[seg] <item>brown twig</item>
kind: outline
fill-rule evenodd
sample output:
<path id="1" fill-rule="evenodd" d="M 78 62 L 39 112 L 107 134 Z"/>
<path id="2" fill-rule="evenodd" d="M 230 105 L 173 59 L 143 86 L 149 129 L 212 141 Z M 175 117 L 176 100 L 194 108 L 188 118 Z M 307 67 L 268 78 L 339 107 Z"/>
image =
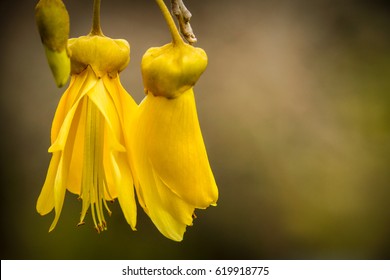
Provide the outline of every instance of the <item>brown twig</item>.
<path id="1" fill-rule="evenodd" d="M 190 23 L 189 23 L 192 16 L 190 12 L 185 6 L 183 2 L 183 0 L 171 0 L 172 13 L 175 15 L 179 23 L 180 31 L 189 44 L 192 44 L 198 41 L 191 27 Z"/>

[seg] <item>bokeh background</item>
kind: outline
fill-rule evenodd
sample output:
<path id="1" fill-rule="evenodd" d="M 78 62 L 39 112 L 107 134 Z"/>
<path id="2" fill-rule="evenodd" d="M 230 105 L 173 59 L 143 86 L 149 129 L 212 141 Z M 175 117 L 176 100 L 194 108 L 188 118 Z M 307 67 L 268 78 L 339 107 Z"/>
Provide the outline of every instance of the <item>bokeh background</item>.
<path id="1" fill-rule="evenodd" d="M 85 226 L 77 228 L 81 204 L 74 195 L 67 194 L 60 221 L 53 233 L 47 232 L 54 215 L 40 216 L 35 212 L 35 204 L 45 178 L 50 156 L 48 152 L 51 122 L 58 102 L 64 89 L 56 88 L 46 61 L 34 20 L 34 7 L 37 1 L 1 1 L 1 79 L 0 83 L 1 155 L 1 259 L 389 259 L 390 252 L 390 10 L 388 1 L 318 0 L 273 1 L 269 0 L 184 1 L 193 14 L 192 25 L 198 39 L 197 46 L 204 48 L 209 55 L 209 66 L 195 87 L 199 118 L 210 160 L 220 191 L 219 205 L 197 213 L 195 225 L 187 230 L 183 243 L 176 243 L 163 237 L 139 207 L 137 232 L 132 232 L 126 223 L 117 202 L 112 205 L 113 215 L 108 219 L 109 230 L 99 235 L 94 231 L 89 214 Z M 131 45 L 131 63 L 121 76 L 124 86 L 138 103 L 144 97 L 139 63 L 147 48 L 170 42 L 169 34 L 158 8 L 153 0 L 102 0 L 102 29 L 107 36 L 127 39 Z M 65 0 L 71 19 L 71 38 L 88 34 L 91 25 L 92 1 Z"/>

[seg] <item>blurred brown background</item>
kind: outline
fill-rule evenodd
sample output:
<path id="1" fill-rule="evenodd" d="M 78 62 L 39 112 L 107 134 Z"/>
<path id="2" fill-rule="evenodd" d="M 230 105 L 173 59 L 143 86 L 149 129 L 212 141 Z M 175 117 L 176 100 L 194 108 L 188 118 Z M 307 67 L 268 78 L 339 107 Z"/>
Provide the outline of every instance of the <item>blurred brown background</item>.
<path id="1" fill-rule="evenodd" d="M 188 230 L 182 243 L 176 243 L 163 237 L 139 207 L 138 232 L 132 232 L 126 223 L 117 202 L 112 206 L 113 214 L 108 220 L 109 230 L 99 235 L 95 232 L 89 214 L 84 227 L 76 228 L 82 204 L 73 195 L 67 194 L 60 221 L 54 232 L 47 234 L 54 213 L 41 217 L 35 212 L 35 204 L 45 178 L 50 156 L 48 152 L 51 122 L 63 89 L 56 88 L 46 61 L 34 20 L 34 7 L 37 1 L 10 1 L 1 3 L 1 79 L 0 83 L 1 151 L 1 259 L 386 259 L 390 258 L 390 171 L 390 9 L 387 1 L 299 0 L 295 1 L 247 0 L 203 1 L 185 0 L 193 15 L 192 26 L 199 40 L 197 46 L 204 48 L 209 55 L 209 66 L 195 88 L 200 121 L 211 164 L 220 190 L 219 206 L 197 212 L 198 218 Z M 120 76 L 124 85 L 138 103 L 144 97 L 139 63 L 147 48 L 170 42 L 169 33 L 154 0 L 102 0 L 102 29 L 107 36 L 127 39 L 131 45 L 131 63 Z M 91 25 L 92 1 L 65 0 L 71 19 L 71 38 L 88 34 Z"/>

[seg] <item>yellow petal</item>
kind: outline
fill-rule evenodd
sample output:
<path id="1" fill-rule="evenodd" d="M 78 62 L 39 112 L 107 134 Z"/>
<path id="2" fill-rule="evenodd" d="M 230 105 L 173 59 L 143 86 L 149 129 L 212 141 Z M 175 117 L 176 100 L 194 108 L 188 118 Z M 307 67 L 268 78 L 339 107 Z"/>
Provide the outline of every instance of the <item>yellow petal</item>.
<path id="1" fill-rule="evenodd" d="M 159 230 L 167 237 L 176 241 L 182 240 L 186 227 L 192 224 L 192 218 L 195 208 L 205 208 L 216 203 L 218 196 L 218 191 L 208 160 L 197 117 L 194 97 L 192 89 L 174 99 L 168 99 L 164 97 L 157 97 L 151 94 L 147 95 L 140 105 L 136 117 L 136 128 L 133 138 L 133 158 L 135 169 L 135 183 L 138 197 L 141 205 Z"/>
<path id="2" fill-rule="evenodd" d="M 122 123 L 125 130 L 134 129 L 130 125 L 134 116 L 133 116 L 138 107 L 136 103 L 123 87 L 120 82 L 119 74 L 115 78 L 111 78 L 107 75 L 102 78 L 105 87 L 109 95 L 112 99 L 119 116 L 120 120 Z"/>
<path id="3" fill-rule="evenodd" d="M 81 172 L 81 170 L 70 170 L 70 165 L 73 153 L 77 131 L 78 126 L 81 112 L 81 108 L 79 108 L 75 114 L 74 122 L 71 123 L 69 130 L 67 134 L 68 136 L 66 140 L 63 152 L 57 152 L 60 154 L 60 158 L 56 174 L 54 181 L 53 191 L 54 195 L 54 200 L 55 218 L 50 227 L 49 232 L 54 229 L 59 219 L 62 209 L 66 191 L 66 187 L 68 183 L 68 178 L 69 173 L 74 172 Z"/>
<path id="4" fill-rule="evenodd" d="M 131 171 L 125 153 L 117 152 L 112 152 L 110 158 L 110 162 L 105 168 L 110 170 L 110 172 L 113 176 L 113 180 L 118 192 L 118 199 L 124 215 L 127 221 L 133 230 L 137 229 L 136 228 L 136 214 L 137 212 L 134 193 L 133 182 Z"/>
<path id="5" fill-rule="evenodd" d="M 64 148 L 73 119 L 74 116 L 82 98 L 95 87 L 96 83 L 98 79 L 94 76 L 93 71 L 89 68 L 87 68 L 84 75 L 77 76 L 75 82 L 71 85 L 74 85 L 74 87 L 68 89 L 70 90 L 65 93 L 70 95 L 64 97 L 64 102 L 58 106 L 60 111 L 57 118 L 57 113 L 53 122 L 52 137 L 52 145 L 49 149 L 49 152 L 53 152 L 63 150 Z M 65 116 L 61 122 L 61 120 L 65 113 Z"/>
<path id="6" fill-rule="evenodd" d="M 185 202 L 171 191 L 160 179 L 155 173 L 147 157 L 143 157 L 142 153 L 135 152 L 137 159 L 137 171 L 140 181 L 136 184 L 138 197 L 141 205 L 152 221 L 161 233 L 168 238 L 177 241 L 181 241 L 187 226 L 192 224 L 192 215 L 194 211 L 194 207 Z"/>
<path id="7" fill-rule="evenodd" d="M 111 131 L 110 144 L 112 144 L 112 149 L 119 151 L 126 151 L 125 147 L 120 143 L 123 138 L 122 126 L 118 116 L 117 110 L 113 101 L 108 94 L 106 90 L 102 80 L 99 79 L 95 87 L 88 92 L 88 97 L 92 100 L 104 117 L 107 124 Z"/>
<path id="8" fill-rule="evenodd" d="M 63 122 L 68 112 L 80 96 L 82 92 L 82 87 L 86 85 L 93 85 L 93 79 L 97 79 L 90 68 L 83 72 L 79 75 L 74 75 L 71 77 L 71 81 L 67 89 L 62 96 L 57 108 L 53 121 L 51 133 L 51 143 L 53 144 L 56 139 L 61 128 Z"/>
<path id="9" fill-rule="evenodd" d="M 169 99 L 161 97 L 156 97 L 151 94 L 147 96 L 145 101 L 139 106 L 144 108 L 142 109 L 139 118 L 139 129 L 136 136 L 142 138 L 139 149 L 146 149 L 148 157 L 159 179 L 174 193 L 188 203 L 198 208 L 205 208 L 212 204 L 216 203 L 218 196 L 218 190 L 210 167 L 197 116 L 194 97 L 192 89 L 175 99 Z"/>
<path id="10" fill-rule="evenodd" d="M 175 241 L 181 241 L 186 230 L 186 227 L 192 225 L 194 209 L 196 208 L 194 207 L 175 195 L 168 187 L 158 176 L 152 166 L 150 170 L 153 172 L 154 181 L 150 186 L 150 188 L 145 185 L 144 186 L 147 199 L 146 204 L 149 215 L 156 226 L 163 235 Z"/>
<path id="11" fill-rule="evenodd" d="M 97 105 L 105 117 L 111 116 L 110 123 L 105 130 L 104 165 L 107 184 L 107 189 L 105 195 L 109 199 L 117 197 L 121 206 L 122 210 L 127 221 L 134 231 L 136 226 L 136 208 L 132 173 L 127 156 L 128 149 L 124 149 L 120 150 L 109 144 L 113 142 L 113 138 L 123 141 L 125 137 L 123 133 L 123 128 L 130 130 L 133 128 L 128 123 L 136 109 L 136 105 L 134 101 L 120 84 L 119 77 L 113 78 L 104 75 L 102 82 L 105 88 L 105 96 L 95 96 L 94 101 Z"/>
<path id="12" fill-rule="evenodd" d="M 64 176 L 63 172 L 65 171 L 64 168 L 64 162 L 63 157 L 61 157 L 54 184 L 54 199 L 55 217 L 49 229 L 49 233 L 52 229 L 53 231 L 59 219 L 62 209 L 65 196 L 66 189 L 63 178 Z"/>
<path id="13" fill-rule="evenodd" d="M 54 184 L 61 155 L 61 153 L 54 153 L 52 156 L 48 170 L 45 182 L 41 191 L 40 195 L 39 195 L 36 207 L 38 213 L 42 215 L 45 215 L 52 211 L 54 207 Z"/>
<path id="14" fill-rule="evenodd" d="M 83 168 L 84 154 L 85 127 L 86 125 L 86 108 L 85 104 L 87 100 L 85 96 L 81 101 L 75 116 L 71 127 L 74 131 L 74 143 L 72 148 L 70 161 L 69 166 L 69 172 L 66 186 L 69 191 L 74 194 L 81 195 L 81 189 Z M 65 152 L 70 152 L 69 150 Z"/>
<path id="15" fill-rule="evenodd" d="M 76 88 L 79 88 L 82 84 L 81 79 L 76 77 L 77 76 L 71 76 L 71 81 L 69 86 L 62 96 L 56 110 L 52 124 L 51 131 L 51 143 L 53 144 L 57 138 L 63 122 L 69 109 L 67 108 L 69 97 L 72 93 L 72 89 L 74 88 L 74 92 L 76 92 Z M 75 85 L 75 84 L 77 80 L 77 85 Z"/>
<path id="16" fill-rule="evenodd" d="M 102 78 L 102 79 L 107 91 L 112 99 L 122 125 L 124 139 L 124 143 L 126 148 L 126 153 L 128 157 L 128 161 L 130 165 L 131 170 L 134 180 L 135 172 L 131 157 L 132 150 L 131 149 L 132 136 L 134 133 L 134 123 L 135 117 L 138 107 L 136 103 L 127 91 L 121 85 L 119 76 L 118 74 L 115 78 L 111 78 L 107 75 Z"/>

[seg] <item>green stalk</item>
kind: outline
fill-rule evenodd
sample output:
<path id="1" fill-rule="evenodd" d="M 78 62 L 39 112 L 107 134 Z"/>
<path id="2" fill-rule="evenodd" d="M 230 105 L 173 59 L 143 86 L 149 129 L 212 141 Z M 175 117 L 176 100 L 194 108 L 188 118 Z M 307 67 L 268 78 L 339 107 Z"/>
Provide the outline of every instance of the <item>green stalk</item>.
<path id="1" fill-rule="evenodd" d="M 183 44 L 184 42 L 181 36 L 171 15 L 163 0 L 156 0 L 156 2 L 158 5 L 165 19 L 171 34 L 172 38 L 173 44 Z"/>
<path id="2" fill-rule="evenodd" d="M 101 0 L 94 0 L 93 15 L 93 19 L 92 28 L 90 34 L 90 35 L 103 36 L 104 36 L 102 30 L 101 31 L 100 18 L 100 6 Z"/>

